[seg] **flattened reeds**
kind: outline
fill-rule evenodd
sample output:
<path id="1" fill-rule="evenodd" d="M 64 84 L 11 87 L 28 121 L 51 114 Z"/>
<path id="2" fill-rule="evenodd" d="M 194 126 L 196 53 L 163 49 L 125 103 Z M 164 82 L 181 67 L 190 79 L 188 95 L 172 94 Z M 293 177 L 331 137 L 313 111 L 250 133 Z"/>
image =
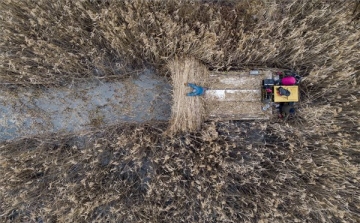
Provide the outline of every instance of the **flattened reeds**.
<path id="1" fill-rule="evenodd" d="M 206 67 L 196 60 L 187 58 L 188 59 L 177 59 L 173 60 L 168 63 L 168 68 L 171 73 L 171 77 L 173 85 L 173 100 L 171 120 L 169 126 L 169 132 L 173 133 L 178 132 L 194 131 L 199 129 L 204 119 L 205 112 L 202 100 L 204 98 L 195 96 L 193 97 L 186 96 L 186 93 L 191 91 L 192 89 L 186 85 L 189 83 L 193 83 L 205 87 L 206 81 L 208 75 L 208 71 Z"/>

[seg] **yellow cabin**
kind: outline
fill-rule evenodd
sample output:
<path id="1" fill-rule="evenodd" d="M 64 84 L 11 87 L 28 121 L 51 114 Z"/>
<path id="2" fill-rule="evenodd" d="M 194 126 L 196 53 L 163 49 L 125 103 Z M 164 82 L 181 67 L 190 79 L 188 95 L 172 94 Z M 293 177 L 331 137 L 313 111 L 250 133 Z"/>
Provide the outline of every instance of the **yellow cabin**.
<path id="1" fill-rule="evenodd" d="M 297 85 L 292 85 L 294 86 L 274 86 L 274 102 L 298 102 L 299 100 L 299 89 Z M 290 93 L 290 95 L 288 96 L 280 95 L 278 92 L 278 88 L 281 87 L 289 91 Z"/>

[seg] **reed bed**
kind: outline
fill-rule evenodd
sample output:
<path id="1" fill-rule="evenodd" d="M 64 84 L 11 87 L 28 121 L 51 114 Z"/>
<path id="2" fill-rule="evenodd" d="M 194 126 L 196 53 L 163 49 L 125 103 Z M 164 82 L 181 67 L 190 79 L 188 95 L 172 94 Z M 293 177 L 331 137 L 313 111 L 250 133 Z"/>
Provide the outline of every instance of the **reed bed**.
<path id="1" fill-rule="evenodd" d="M 36 1 L 2 0 L 0 4 L 0 83 L 10 85 L 43 86 L 62 85 L 93 78 L 108 80 L 127 77 L 132 70 L 144 67 L 154 67 L 160 75 L 169 76 L 175 73 L 181 83 L 180 71 L 189 77 L 195 73 L 189 68 L 199 62 L 214 70 L 225 70 L 260 67 L 276 67 L 296 70 L 304 79 L 301 85 L 301 99 L 296 116 L 285 123 L 281 121 L 261 122 L 209 122 L 193 133 L 185 132 L 172 136 L 165 134 L 172 124 L 181 122 L 113 126 L 73 135 L 45 135 L 0 144 L 0 217 L 2 222 L 360 222 L 359 124 L 360 38 L 360 1 L 283 0 L 253 1 L 94 1 L 42 0 Z M 179 67 L 172 63 L 177 58 L 194 58 Z M 187 88 L 174 85 L 174 95 L 181 95 Z M 190 128 L 186 123 L 181 128 Z"/>

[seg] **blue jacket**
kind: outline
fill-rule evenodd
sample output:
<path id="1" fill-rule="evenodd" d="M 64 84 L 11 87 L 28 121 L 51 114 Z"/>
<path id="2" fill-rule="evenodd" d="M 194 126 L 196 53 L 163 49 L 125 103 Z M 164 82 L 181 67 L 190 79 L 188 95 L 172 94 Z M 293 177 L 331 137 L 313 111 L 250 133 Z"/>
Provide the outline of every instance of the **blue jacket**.
<path id="1" fill-rule="evenodd" d="M 191 83 L 188 83 L 188 86 L 194 89 L 193 90 L 193 91 L 189 93 L 187 93 L 187 96 L 200 96 L 204 94 L 205 92 L 205 88 L 196 85 Z"/>

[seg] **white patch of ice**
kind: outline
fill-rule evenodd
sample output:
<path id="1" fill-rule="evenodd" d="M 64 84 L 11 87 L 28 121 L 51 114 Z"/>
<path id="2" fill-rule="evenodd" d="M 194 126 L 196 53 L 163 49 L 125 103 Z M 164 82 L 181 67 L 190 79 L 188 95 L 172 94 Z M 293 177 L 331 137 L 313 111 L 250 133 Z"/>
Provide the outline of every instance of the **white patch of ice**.
<path id="1" fill-rule="evenodd" d="M 207 90 L 206 93 L 208 96 L 213 97 L 220 99 L 224 99 L 225 97 L 225 90 Z"/>

